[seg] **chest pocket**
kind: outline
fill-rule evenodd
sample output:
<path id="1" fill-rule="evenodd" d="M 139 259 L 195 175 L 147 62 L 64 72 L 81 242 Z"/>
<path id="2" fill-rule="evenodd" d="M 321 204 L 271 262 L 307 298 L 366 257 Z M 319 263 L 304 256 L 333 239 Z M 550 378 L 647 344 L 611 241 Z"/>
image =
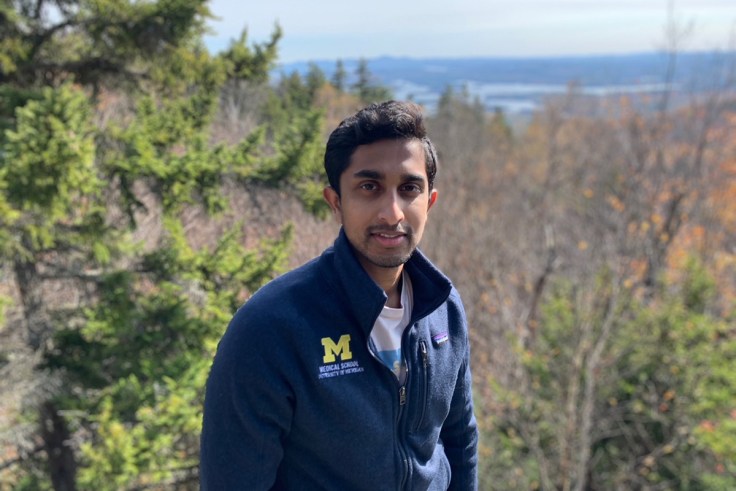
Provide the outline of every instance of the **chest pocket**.
<path id="1" fill-rule="evenodd" d="M 419 432 L 425 429 L 441 427 L 449 411 L 461 361 L 455 354 L 446 333 L 439 338 L 419 338 L 416 345 L 414 378 L 412 382 L 412 387 L 415 395 L 413 399 L 415 403 L 410 426 L 412 432 Z"/>

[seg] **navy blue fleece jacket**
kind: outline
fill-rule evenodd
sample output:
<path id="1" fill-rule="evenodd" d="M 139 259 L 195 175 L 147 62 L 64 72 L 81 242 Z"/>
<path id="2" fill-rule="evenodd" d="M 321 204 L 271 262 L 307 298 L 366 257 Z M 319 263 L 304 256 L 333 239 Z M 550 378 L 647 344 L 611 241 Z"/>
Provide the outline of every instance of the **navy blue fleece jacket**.
<path id="1" fill-rule="evenodd" d="M 402 351 L 409 371 L 403 386 L 392 373 L 369 349 L 369 334 L 387 296 L 360 266 L 343 231 L 332 246 L 316 259 L 272 281 L 253 295 L 237 312 L 220 343 L 207 384 L 201 445 L 201 484 L 203 490 L 420 490 L 477 489 L 477 430 L 473 413 L 467 326 L 460 297 L 448 279 L 417 250 L 405 265 L 414 289 L 413 317 L 402 338 Z"/>

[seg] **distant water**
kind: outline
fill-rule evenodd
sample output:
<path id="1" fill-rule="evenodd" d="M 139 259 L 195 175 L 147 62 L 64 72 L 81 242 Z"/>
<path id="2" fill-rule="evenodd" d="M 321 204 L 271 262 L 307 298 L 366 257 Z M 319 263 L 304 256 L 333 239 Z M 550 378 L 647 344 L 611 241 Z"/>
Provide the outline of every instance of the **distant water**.
<path id="1" fill-rule="evenodd" d="M 508 114 L 529 114 L 541 108 L 546 98 L 553 96 L 560 96 L 569 93 L 571 87 L 567 84 L 484 83 L 472 80 L 457 80 L 451 84 L 458 93 L 465 93 L 472 100 L 479 100 L 488 111 L 501 110 Z M 604 97 L 624 95 L 637 95 L 662 93 L 668 89 L 678 89 L 663 83 L 648 83 L 643 84 L 608 85 L 580 87 L 577 91 L 579 95 L 598 97 Z M 435 111 L 441 94 L 429 87 L 409 81 L 399 79 L 391 82 L 390 87 L 395 97 L 401 100 L 412 100 L 425 106 L 431 111 Z"/>
<path id="2" fill-rule="evenodd" d="M 699 52 L 695 53 L 680 53 L 675 57 L 662 53 L 647 53 L 626 55 L 543 58 L 519 58 L 416 59 L 412 58 L 382 57 L 366 60 L 375 83 L 389 87 L 397 99 L 412 99 L 434 111 L 443 92 L 450 88 L 457 94 L 465 94 L 472 100 L 479 100 L 489 112 L 500 109 L 510 114 L 529 114 L 540 108 L 549 98 L 559 98 L 569 92 L 572 83 L 577 94 L 588 97 L 601 98 L 619 95 L 647 95 L 656 94 L 668 89 L 685 93 L 697 93 L 722 88 L 722 83 L 736 64 L 736 52 Z M 277 67 L 273 75 L 296 71 L 304 74 L 309 70 L 310 62 L 296 62 Z M 333 76 L 336 60 L 322 60 L 312 63 L 321 69 L 329 79 Z M 349 75 L 346 83 L 353 83 L 358 60 L 343 60 L 343 67 Z"/>

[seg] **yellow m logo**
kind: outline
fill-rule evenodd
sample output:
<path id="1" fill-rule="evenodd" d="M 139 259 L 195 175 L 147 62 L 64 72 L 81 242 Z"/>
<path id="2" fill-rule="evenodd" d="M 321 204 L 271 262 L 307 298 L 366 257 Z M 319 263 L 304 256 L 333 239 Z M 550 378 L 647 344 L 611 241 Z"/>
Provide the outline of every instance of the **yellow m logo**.
<path id="1" fill-rule="evenodd" d="M 352 359 L 352 355 L 349 344 L 351 339 L 350 335 L 347 334 L 340 337 L 336 344 L 331 338 L 327 337 L 321 339 L 321 343 L 324 348 L 324 352 L 323 363 L 332 363 L 336 361 L 336 354 L 343 361 Z"/>

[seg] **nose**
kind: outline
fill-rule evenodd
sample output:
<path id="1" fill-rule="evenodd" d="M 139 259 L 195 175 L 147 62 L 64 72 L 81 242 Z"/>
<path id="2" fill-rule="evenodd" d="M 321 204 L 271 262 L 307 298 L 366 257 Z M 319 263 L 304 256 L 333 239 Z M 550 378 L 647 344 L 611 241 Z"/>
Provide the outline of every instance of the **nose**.
<path id="1" fill-rule="evenodd" d="M 402 202 L 396 191 L 392 193 L 386 193 L 385 198 L 382 202 L 379 212 L 379 220 L 390 225 L 396 225 L 400 223 L 404 220 L 404 216 Z"/>

